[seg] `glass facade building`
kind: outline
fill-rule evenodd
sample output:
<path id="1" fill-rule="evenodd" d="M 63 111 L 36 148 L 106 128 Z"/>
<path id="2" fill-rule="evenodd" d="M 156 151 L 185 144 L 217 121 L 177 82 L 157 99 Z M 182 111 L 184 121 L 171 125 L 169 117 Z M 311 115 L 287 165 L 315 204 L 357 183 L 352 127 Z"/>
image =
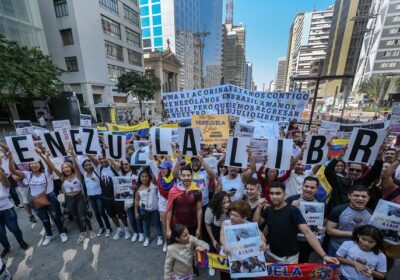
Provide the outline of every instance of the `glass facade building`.
<path id="1" fill-rule="evenodd" d="M 17 41 L 23 45 L 30 47 L 39 47 L 43 52 L 47 54 L 48 50 L 41 17 L 37 1 L 25 0 L 0 0 L 0 33 L 10 40 Z"/>

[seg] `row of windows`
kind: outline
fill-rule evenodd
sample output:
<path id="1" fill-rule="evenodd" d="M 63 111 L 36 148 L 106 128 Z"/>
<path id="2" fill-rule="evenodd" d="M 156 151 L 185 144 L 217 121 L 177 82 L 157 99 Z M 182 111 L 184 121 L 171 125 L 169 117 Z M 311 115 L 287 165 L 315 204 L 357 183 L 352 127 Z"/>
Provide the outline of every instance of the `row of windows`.
<path id="1" fill-rule="evenodd" d="M 400 33 L 400 28 L 393 28 L 389 29 L 389 34 L 395 34 Z"/>
<path id="2" fill-rule="evenodd" d="M 141 16 L 149 16 L 150 12 L 150 6 L 145 5 L 147 6 L 143 6 L 140 8 L 140 12 Z M 151 10 L 153 15 L 156 14 L 160 14 L 161 12 L 161 6 L 160 4 L 156 4 L 151 6 Z"/>
<path id="3" fill-rule="evenodd" d="M 99 0 L 99 4 L 104 8 L 118 15 L 118 0 Z"/>
<path id="4" fill-rule="evenodd" d="M 385 51 L 383 55 L 384 57 L 399 56 L 400 54 L 400 50 L 395 50 L 393 51 Z"/>
<path id="5" fill-rule="evenodd" d="M 150 21 L 150 17 L 142 17 L 141 20 L 142 29 L 144 27 L 149 27 L 151 25 Z M 152 24 L 153 26 L 160 25 L 161 25 L 161 15 L 156 15 L 158 16 L 153 16 L 152 19 Z"/>
<path id="6" fill-rule="evenodd" d="M 159 0 L 140 0 L 140 5 L 145 5 L 151 3 L 158 3 L 161 1 Z"/>
<path id="7" fill-rule="evenodd" d="M 108 35 L 116 38 L 121 39 L 121 27 L 119 23 L 112 20 L 102 15 L 101 17 L 103 32 Z M 140 34 L 126 27 L 125 26 L 126 35 L 126 39 L 128 43 L 131 43 L 136 46 L 140 48 L 141 46 L 141 38 Z"/>
<path id="8" fill-rule="evenodd" d="M 124 4 L 123 6 L 124 12 L 124 17 L 125 19 L 138 27 L 139 27 L 139 14 L 135 11 Z"/>
<path id="9" fill-rule="evenodd" d="M 117 81 L 119 77 L 127 72 L 134 71 L 140 74 L 142 74 L 143 73 L 134 70 L 126 69 L 122 67 L 110 64 L 108 64 L 108 69 L 109 79 L 113 81 Z"/>
<path id="10" fill-rule="evenodd" d="M 392 68 L 396 67 L 396 62 L 384 62 L 380 64 L 380 68 Z"/>
<path id="11" fill-rule="evenodd" d="M 153 27 L 153 36 L 162 36 L 162 27 L 160 26 L 156 26 L 158 27 Z M 142 30 L 142 34 L 144 38 L 149 37 L 151 37 L 151 28 L 143 28 Z"/>
<path id="12" fill-rule="evenodd" d="M 111 59 L 112 59 L 123 62 L 124 61 L 123 54 L 123 47 L 121 46 L 108 41 L 105 41 L 106 56 Z M 128 60 L 129 64 L 140 66 L 142 66 L 142 54 L 129 49 L 128 50 Z"/>
<path id="13" fill-rule="evenodd" d="M 386 41 L 386 46 L 400 45 L 400 40 L 398 39 L 394 39 Z"/>

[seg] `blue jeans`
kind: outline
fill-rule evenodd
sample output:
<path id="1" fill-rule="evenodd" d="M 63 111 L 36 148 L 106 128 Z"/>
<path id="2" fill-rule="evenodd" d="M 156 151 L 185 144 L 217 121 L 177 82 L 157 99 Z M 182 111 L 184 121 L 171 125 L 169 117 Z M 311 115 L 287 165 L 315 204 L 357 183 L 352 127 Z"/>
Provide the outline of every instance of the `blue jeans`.
<path id="1" fill-rule="evenodd" d="M 4 210 L 0 211 L 0 242 L 3 246 L 3 247 L 8 249 L 11 247 L 8 240 L 5 227 L 7 227 L 14 235 L 16 239 L 20 245 L 23 241 L 24 242 L 21 230 L 20 230 L 17 219 L 17 215 L 14 208 Z"/>
<path id="2" fill-rule="evenodd" d="M 160 215 L 158 210 L 150 211 L 148 211 L 144 209 L 140 209 L 140 214 L 141 218 L 140 218 L 143 224 L 144 234 L 146 238 L 150 238 L 150 228 L 152 223 L 156 226 L 157 232 L 157 236 L 161 237 L 163 236 L 162 231 L 162 225 L 160 219 Z"/>
<path id="3" fill-rule="evenodd" d="M 109 219 L 105 211 L 105 209 L 103 205 L 103 201 L 101 197 L 101 195 L 94 195 L 92 196 L 88 196 L 89 200 L 89 203 L 94 212 L 95 216 L 100 228 L 104 229 L 104 225 L 105 223 L 106 228 L 111 230 L 111 226 L 109 220 Z"/>
<path id="4" fill-rule="evenodd" d="M 48 199 L 50 203 L 50 205 L 49 206 L 36 209 L 38 217 L 39 217 L 42 222 L 46 232 L 47 237 L 48 236 L 53 236 L 52 232 L 50 220 L 50 216 L 54 222 L 56 226 L 58 231 L 60 234 L 65 232 L 64 229 L 62 219 L 62 215 L 59 202 L 54 192 L 50 192 L 52 193 L 47 194 Z"/>
<path id="5" fill-rule="evenodd" d="M 136 219 L 134 211 L 134 206 L 131 206 L 133 207 L 127 209 L 126 212 L 128 216 L 129 222 L 131 225 L 134 233 L 140 234 L 138 233 L 143 233 L 143 228 L 142 221 L 137 219 Z"/>

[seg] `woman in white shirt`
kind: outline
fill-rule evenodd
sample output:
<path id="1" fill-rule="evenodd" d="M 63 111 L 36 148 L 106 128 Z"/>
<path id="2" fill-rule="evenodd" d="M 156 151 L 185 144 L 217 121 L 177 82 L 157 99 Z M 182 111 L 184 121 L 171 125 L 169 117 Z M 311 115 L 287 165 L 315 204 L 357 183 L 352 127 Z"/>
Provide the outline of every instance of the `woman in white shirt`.
<path id="1" fill-rule="evenodd" d="M 156 224 L 157 234 L 157 245 L 159 246 L 163 245 L 162 231 L 162 227 L 160 219 L 160 215 L 158 209 L 158 187 L 150 181 L 150 175 L 147 170 L 143 170 L 139 175 L 138 182 L 138 188 L 135 197 L 135 215 L 138 220 L 140 219 L 143 225 L 145 240 L 143 244 L 144 248 L 148 246 L 150 241 L 150 226 L 152 222 Z"/>
<path id="2" fill-rule="evenodd" d="M 10 185 L 7 177 L 3 170 L 0 168 L 0 242 L 4 248 L 1 254 L 1 259 L 11 250 L 11 246 L 8 240 L 5 227 L 7 227 L 13 233 L 21 248 L 25 250 L 29 247 L 28 246 L 23 239 L 22 233 L 18 225 L 17 216 L 14 207 L 9 198 L 9 189 Z M 0 166 L 2 161 L 0 157 Z"/>
<path id="3" fill-rule="evenodd" d="M 16 169 L 12 155 L 10 151 L 6 152 L 9 159 L 9 168 L 11 173 L 19 177 L 23 180 L 24 184 L 28 185 L 32 196 L 39 196 L 43 193 L 45 193 L 50 204 L 46 206 L 36 209 L 38 216 L 42 222 L 46 232 L 46 236 L 41 244 L 45 246 L 49 244 L 53 238 L 53 235 L 50 220 L 50 215 L 54 222 L 60 235 L 60 238 L 63 243 L 67 241 L 68 237 L 65 232 L 62 220 L 62 216 L 59 202 L 54 192 L 53 179 L 53 172 L 52 165 L 49 158 L 43 154 L 42 150 L 37 149 L 38 153 L 47 166 L 47 170 L 45 170 L 41 161 L 34 161 L 29 163 L 29 167 L 30 171 L 20 171 Z"/>

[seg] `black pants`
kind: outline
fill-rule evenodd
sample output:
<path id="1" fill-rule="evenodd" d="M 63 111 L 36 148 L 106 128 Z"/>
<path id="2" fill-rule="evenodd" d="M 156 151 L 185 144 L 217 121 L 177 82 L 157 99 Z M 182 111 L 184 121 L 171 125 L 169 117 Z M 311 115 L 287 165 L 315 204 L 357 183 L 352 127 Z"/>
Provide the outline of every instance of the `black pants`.
<path id="1" fill-rule="evenodd" d="M 17 185 L 16 181 L 11 177 L 13 176 L 9 176 L 8 178 L 10 185 L 9 191 L 10 195 L 11 196 L 13 200 L 15 205 L 17 206 L 21 203 L 17 193 L 16 190 Z"/>
<path id="2" fill-rule="evenodd" d="M 299 251 L 299 263 L 308 263 L 309 259 L 310 256 L 313 251 L 312 247 L 309 245 L 307 241 L 298 241 Z"/>
<path id="3" fill-rule="evenodd" d="M 78 194 L 73 196 L 65 195 L 65 199 L 67 208 L 68 208 L 77 219 L 76 220 L 81 233 L 87 231 L 85 230 L 91 231 L 92 229 L 91 223 L 87 216 L 87 211 L 86 202 L 83 195 L 82 194 Z"/>

